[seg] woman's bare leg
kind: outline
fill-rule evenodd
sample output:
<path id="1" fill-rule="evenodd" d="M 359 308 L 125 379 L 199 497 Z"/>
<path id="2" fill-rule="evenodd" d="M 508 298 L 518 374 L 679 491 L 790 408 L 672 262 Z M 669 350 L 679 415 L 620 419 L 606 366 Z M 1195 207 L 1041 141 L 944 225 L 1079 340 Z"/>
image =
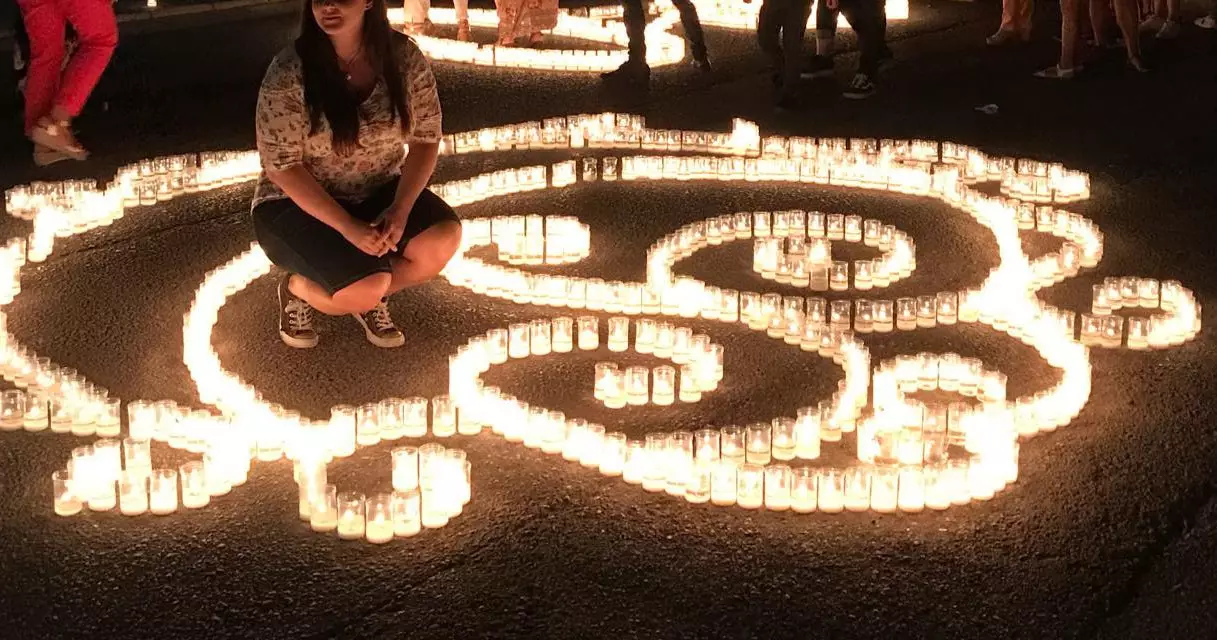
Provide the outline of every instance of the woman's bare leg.
<path id="1" fill-rule="evenodd" d="M 433 279 L 444 267 L 460 247 L 462 228 L 459 222 L 443 222 L 427 229 L 409 241 L 400 257 L 393 259 L 392 281 L 388 286 L 388 295 Z"/>

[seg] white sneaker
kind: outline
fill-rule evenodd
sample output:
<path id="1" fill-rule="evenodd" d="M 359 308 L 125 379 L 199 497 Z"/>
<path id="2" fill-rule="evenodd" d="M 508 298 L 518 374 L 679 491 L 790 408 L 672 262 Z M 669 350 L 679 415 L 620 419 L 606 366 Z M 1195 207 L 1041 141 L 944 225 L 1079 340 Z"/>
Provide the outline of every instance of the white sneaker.
<path id="1" fill-rule="evenodd" d="M 1217 29 L 1217 17 L 1211 15 L 1207 15 L 1197 19 L 1194 23 L 1197 27 L 1208 30 L 1212 30 Z"/>
<path id="2" fill-rule="evenodd" d="M 1168 40 L 1177 38 L 1181 32 L 1181 27 L 1179 23 L 1173 20 L 1166 20 L 1158 31 L 1155 37 L 1158 39 Z"/>
<path id="3" fill-rule="evenodd" d="M 1139 29 L 1142 32 L 1156 32 L 1160 30 L 1166 21 L 1166 20 L 1157 16 L 1152 15 L 1147 18 L 1140 24 Z"/>
<path id="4" fill-rule="evenodd" d="M 366 337 L 373 345 L 383 348 L 395 348 L 404 345 L 404 335 L 395 325 L 389 313 L 386 300 L 382 298 L 378 305 L 364 314 L 351 314 L 364 328 Z"/>

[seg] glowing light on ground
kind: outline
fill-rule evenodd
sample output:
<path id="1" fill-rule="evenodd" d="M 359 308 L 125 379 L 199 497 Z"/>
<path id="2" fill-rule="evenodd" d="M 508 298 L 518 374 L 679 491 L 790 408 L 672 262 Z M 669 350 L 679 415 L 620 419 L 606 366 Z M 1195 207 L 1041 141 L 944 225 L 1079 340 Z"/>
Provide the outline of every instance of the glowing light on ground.
<path id="1" fill-rule="evenodd" d="M 707 247 L 751 238 L 758 272 L 781 282 L 784 258 L 794 285 L 793 255 L 819 270 L 828 261 L 827 289 L 865 291 L 911 273 L 917 264 L 912 239 L 877 220 L 800 211 L 724 213 L 682 226 L 650 245 L 643 279 L 627 282 L 530 272 L 521 266 L 574 263 L 589 256 L 591 229 L 573 216 L 507 216 L 465 219 L 464 246 L 441 275 L 455 286 L 512 302 L 619 315 L 600 323 L 594 315 L 540 319 L 478 334 L 451 356 L 447 394 L 333 408 L 329 419 L 317 420 L 265 401 L 254 387 L 224 369 L 210 341 L 225 300 L 271 270 L 270 262 L 256 245 L 206 275 L 183 321 L 184 360 L 203 403 L 219 409 L 219 415 L 166 402 L 137 401 L 127 404 L 127 438 L 119 442 L 122 405 L 79 375 L 27 350 L 7 331 L 0 333 L 0 370 L 19 390 L 0 394 L 0 429 L 102 435 L 103 439 L 74 451 L 68 468 L 53 477 L 56 513 L 117 509 L 132 515 L 203 507 L 246 481 L 251 461 L 293 460 L 302 516 L 316 530 L 379 542 L 447 522 L 471 499 L 470 466 L 462 451 L 431 444 L 393 449 L 393 493 L 365 496 L 326 484 L 326 463 L 386 440 L 479 434 L 486 426 L 503 437 L 691 502 L 800 512 L 856 510 L 916 512 L 989 499 L 1018 477 L 1019 440 L 1069 424 L 1088 401 L 1092 372 L 1087 343 L 1143 349 L 1178 345 L 1200 330 L 1200 304 L 1179 282 L 1128 277 L 1107 279 L 1095 287 L 1091 313 L 1081 316 L 1046 304 L 1036 292 L 1100 262 L 1104 238 L 1092 222 L 1054 206 L 1089 197 L 1089 179 L 1058 165 L 992 157 L 966 146 L 939 142 L 762 137 L 754 124 L 736 120 L 730 133 L 647 129 L 640 117 L 597 113 L 449 135 L 443 146 L 445 154 L 537 149 L 628 149 L 627 153 L 500 170 L 433 187 L 455 206 L 512 194 L 596 182 L 660 180 L 832 185 L 933 197 L 993 233 L 1000 262 L 978 286 L 903 298 L 839 300 L 720 288 L 674 270 L 682 260 Z M 739 427 L 650 433 L 639 439 L 526 402 L 480 380 L 489 367 L 525 357 L 556 358 L 575 349 L 648 352 L 681 365 L 680 376 L 644 371 L 599 372 L 595 394 L 608 405 L 689 402 L 730 374 L 729 356 L 708 335 L 642 316 L 697 318 L 744 325 L 792 347 L 833 360 L 845 374 L 833 396 L 785 415 Z M 0 302 L 18 295 L 23 265 L 50 257 L 57 239 L 108 224 L 131 209 L 257 177 L 257 156 L 248 152 L 153 159 L 125 169 L 106 187 L 78 182 L 30 185 L 6 192 L 8 211 L 33 223 L 33 232 L 0 247 Z M 1005 376 L 977 360 L 948 353 L 901 356 L 873 367 L 864 334 L 956 324 L 985 324 L 1028 345 L 1061 374 L 1053 386 L 1026 396 L 1007 399 Z M 859 241 L 880 250 L 880 258 L 832 270 L 833 241 Z M 851 432 L 856 433 L 855 463 L 837 468 L 804 464 Z M 156 441 L 203 457 L 177 469 L 153 469 L 147 444 Z M 1032 229 L 1062 238 L 1060 249 L 1031 261 L 1019 234 Z M 972 399 L 943 405 L 910 398 L 914 390 L 939 390 Z M 498 249 L 498 265 L 470 253 L 493 243 Z M 1125 321 L 1112 312 L 1133 307 L 1152 311 Z M 980 185 L 999 182 L 1000 197 Z"/>

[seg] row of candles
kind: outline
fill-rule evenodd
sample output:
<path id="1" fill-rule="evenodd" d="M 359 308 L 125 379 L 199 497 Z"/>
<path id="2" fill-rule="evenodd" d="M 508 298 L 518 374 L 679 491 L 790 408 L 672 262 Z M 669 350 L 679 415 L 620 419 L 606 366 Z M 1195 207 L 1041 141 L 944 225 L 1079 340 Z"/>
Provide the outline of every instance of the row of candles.
<path id="1" fill-rule="evenodd" d="M 424 528 L 433 529 L 441 527 L 460 514 L 471 499 L 471 466 L 464 451 L 430 443 L 419 446 L 403 446 L 392 449 L 392 491 L 365 496 L 359 492 L 341 491 L 328 481 L 326 456 L 305 455 L 294 464 L 294 474 L 299 490 L 299 518 L 308 522 L 313 531 L 336 534 L 342 540 L 363 540 L 378 544 L 389 542 L 396 537 L 412 537 Z"/>
<path id="2" fill-rule="evenodd" d="M 627 53 L 624 49 L 539 49 L 504 47 L 415 34 L 419 47 L 430 59 L 487 66 L 572 71 L 610 71 L 626 61 Z M 622 47 L 629 41 L 623 22 L 606 20 L 601 17 L 584 17 L 560 10 L 557 23 L 551 33 L 555 35 Z M 674 9 L 669 9 L 646 26 L 647 50 L 646 61 L 652 68 L 675 64 L 685 57 L 684 39 L 667 32 L 680 16 Z M 495 29 L 498 25 L 498 16 L 494 10 L 468 9 L 469 25 Z M 436 7 L 429 10 L 428 19 L 437 24 L 457 24 L 456 10 Z M 390 24 L 399 27 L 405 24 L 404 9 L 389 8 L 388 12 Z"/>
<path id="3" fill-rule="evenodd" d="M 856 420 L 867 393 L 850 394 L 848 379 L 832 402 L 798 410 L 798 418 L 778 418 L 770 422 L 690 432 L 650 433 L 637 441 L 581 419 L 568 419 L 563 412 L 531 406 L 493 387 L 483 385 L 478 377 L 492 365 L 487 338 L 479 335 L 457 351 L 450 365 L 450 391 L 463 410 L 474 410 L 486 418 L 493 430 L 508 440 L 563 457 L 648 490 L 684 497 L 689 502 L 804 512 L 872 509 L 879 512 L 937 509 L 988 498 L 1017 477 L 1017 443 L 1013 431 L 1000 432 L 1010 437 L 981 436 L 990 425 L 983 419 L 956 419 L 956 429 L 976 429 L 976 435 L 957 434 L 960 443 L 969 445 L 968 451 L 950 460 L 947 454 L 947 420 L 941 422 L 942 440 L 927 439 L 914 462 L 907 455 L 888 464 L 862 464 L 844 468 L 791 467 L 784 462 L 820 457 L 820 441 L 840 442 L 842 433 L 873 424 Z M 974 393 L 990 393 L 996 397 L 985 402 L 1004 404 L 1004 380 L 986 378 L 988 384 L 971 383 Z M 859 343 L 848 342 L 846 371 L 867 369 L 869 361 Z M 877 432 L 875 449 L 884 450 L 886 432 Z M 612 379 L 603 373 L 606 363 L 597 364 L 598 383 Z M 604 384 L 596 395 L 612 393 L 613 385 Z M 974 414 L 965 407 L 954 411 L 970 417 Z M 923 425 L 917 422 L 914 430 L 920 433 Z"/>
<path id="4" fill-rule="evenodd" d="M 1090 196 L 1087 176 L 1055 164 L 991 156 L 966 145 L 920 140 L 772 137 L 762 139 L 755 124 L 736 119 L 729 133 L 679 131 L 647 128 L 641 115 L 607 113 L 576 115 L 447 135 L 441 148 L 445 154 L 543 148 L 648 149 L 741 156 L 715 169 L 716 176 L 742 180 L 758 166 L 743 162 L 745 156 L 824 161 L 810 164 L 829 170 L 833 165 L 855 164 L 859 158 L 872 164 L 910 163 L 914 166 L 935 163 L 956 167 L 963 182 L 1000 181 L 1004 192 L 1023 199 L 1030 199 L 1011 186 L 1023 179 L 1046 179 L 1052 202 L 1072 202 Z M 116 179 L 104 189 L 92 181 L 76 180 L 18 186 L 6 191 L 6 210 L 11 214 L 31 221 L 42 215 L 50 219 L 51 236 L 80 231 L 120 218 L 125 207 L 161 202 L 181 194 L 205 190 L 255 178 L 260 170 L 256 152 L 214 152 L 149 159 L 120 169 Z M 477 184 L 458 181 L 447 196 L 459 196 L 458 192 L 487 193 L 489 177 L 482 177 Z M 922 178 L 896 181 L 888 186 L 899 188 L 907 182 L 923 184 Z M 828 182 L 828 173 L 811 177 Z"/>
<path id="5" fill-rule="evenodd" d="M 712 1 L 699 3 L 698 14 L 702 23 L 706 25 L 731 29 L 752 31 L 756 30 L 762 7 L 756 3 L 739 0 L 710 0 Z M 906 20 L 909 16 L 908 0 L 893 0 L 885 5 L 885 15 L 887 20 Z M 811 29 L 817 28 L 817 11 L 810 11 L 806 28 Z M 843 16 L 838 16 L 838 26 L 844 28 L 851 27 Z"/>

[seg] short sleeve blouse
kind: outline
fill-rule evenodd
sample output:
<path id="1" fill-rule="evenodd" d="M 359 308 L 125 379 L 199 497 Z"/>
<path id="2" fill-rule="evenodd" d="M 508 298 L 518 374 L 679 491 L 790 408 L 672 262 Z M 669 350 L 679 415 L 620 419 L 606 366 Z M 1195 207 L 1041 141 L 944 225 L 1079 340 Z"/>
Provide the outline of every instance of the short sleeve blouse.
<path id="1" fill-rule="evenodd" d="M 317 131 L 311 133 L 308 112 L 304 102 L 301 62 L 293 47 L 282 50 L 270 64 L 259 91 L 256 115 L 257 146 L 263 169 L 256 188 L 253 205 L 288 196 L 266 177 L 266 170 L 282 170 L 303 165 L 329 194 L 338 199 L 359 201 L 367 197 L 373 189 L 399 175 L 405 152 L 404 145 L 411 143 L 438 143 L 442 135 L 442 116 L 435 78 L 426 57 L 411 39 L 401 35 L 395 42 L 402 75 L 409 122 L 404 128 L 394 115 L 383 78 L 359 107 L 359 147 L 350 154 L 340 155 L 333 151 L 331 130 L 323 115 Z"/>

